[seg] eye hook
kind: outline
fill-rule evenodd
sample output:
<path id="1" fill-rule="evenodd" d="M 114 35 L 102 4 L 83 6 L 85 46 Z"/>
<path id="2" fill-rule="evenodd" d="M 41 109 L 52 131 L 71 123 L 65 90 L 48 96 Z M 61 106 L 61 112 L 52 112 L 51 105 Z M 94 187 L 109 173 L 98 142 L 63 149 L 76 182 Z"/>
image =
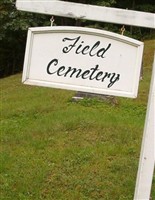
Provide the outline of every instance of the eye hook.
<path id="1" fill-rule="evenodd" d="M 53 26 L 55 19 L 54 21 L 54 16 L 52 16 L 50 20 L 51 24 L 51 26 Z"/>
<path id="2" fill-rule="evenodd" d="M 125 29 L 126 31 L 124 24 L 120 30 L 121 31 L 121 35 L 124 35 Z"/>

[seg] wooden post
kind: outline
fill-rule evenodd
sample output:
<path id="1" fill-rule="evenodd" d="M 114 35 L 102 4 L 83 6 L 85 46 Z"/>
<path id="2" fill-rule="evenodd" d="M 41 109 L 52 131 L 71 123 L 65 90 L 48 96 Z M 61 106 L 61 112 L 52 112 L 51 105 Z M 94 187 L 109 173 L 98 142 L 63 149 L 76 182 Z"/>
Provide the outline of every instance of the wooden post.
<path id="1" fill-rule="evenodd" d="M 149 200 L 150 198 L 151 188 L 153 175 L 155 163 L 155 54 L 154 57 L 154 63 L 153 67 L 152 78 L 150 88 L 149 98 L 148 102 L 146 118 L 144 130 L 143 140 L 142 143 L 140 159 L 136 185 L 135 192 L 134 200 Z"/>

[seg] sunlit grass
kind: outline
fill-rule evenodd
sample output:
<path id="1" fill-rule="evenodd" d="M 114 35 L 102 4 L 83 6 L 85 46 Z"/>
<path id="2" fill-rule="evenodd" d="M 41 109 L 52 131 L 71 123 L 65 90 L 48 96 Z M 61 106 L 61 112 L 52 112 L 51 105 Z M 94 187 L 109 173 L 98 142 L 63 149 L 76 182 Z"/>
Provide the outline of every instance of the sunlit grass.
<path id="1" fill-rule="evenodd" d="M 85 99 L 79 102 L 71 102 L 74 92 L 69 91 L 38 87 L 26 86 L 21 84 L 21 74 L 13 76 L 0 80 L 1 88 L 1 163 L 0 168 L 1 176 L 0 180 L 1 184 L 1 199 L 4 200 L 40 200 L 44 199 L 49 200 L 121 200 L 133 200 L 134 189 L 139 159 L 141 141 L 142 137 L 147 105 L 147 101 L 153 58 L 153 41 L 147 41 L 144 56 L 144 76 L 140 84 L 139 94 L 137 99 L 120 98 L 116 97 L 118 103 L 116 105 L 112 103 L 95 99 Z M 155 194 L 153 190 L 151 198 L 155 199 Z"/>

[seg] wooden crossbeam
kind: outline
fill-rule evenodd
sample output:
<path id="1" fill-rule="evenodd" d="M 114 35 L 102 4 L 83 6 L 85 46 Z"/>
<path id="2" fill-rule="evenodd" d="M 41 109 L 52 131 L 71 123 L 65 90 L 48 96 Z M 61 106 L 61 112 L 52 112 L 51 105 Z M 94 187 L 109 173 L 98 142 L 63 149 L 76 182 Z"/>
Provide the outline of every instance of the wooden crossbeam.
<path id="1" fill-rule="evenodd" d="M 16 2 L 16 6 L 18 10 L 45 14 L 49 15 L 53 15 L 67 17 L 71 18 L 80 19 L 90 20 L 104 22 L 112 23 L 129 25 L 136 26 L 151 28 L 155 28 L 155 14 L 151 13 L 141 12 L 131 10 L 117 9 L 119 8 L 103 7 L 99 6 L 91 5 L 76 3 L 67 2 L 55 0 L 42 1 L 36 0 L 17 0 Z"/>

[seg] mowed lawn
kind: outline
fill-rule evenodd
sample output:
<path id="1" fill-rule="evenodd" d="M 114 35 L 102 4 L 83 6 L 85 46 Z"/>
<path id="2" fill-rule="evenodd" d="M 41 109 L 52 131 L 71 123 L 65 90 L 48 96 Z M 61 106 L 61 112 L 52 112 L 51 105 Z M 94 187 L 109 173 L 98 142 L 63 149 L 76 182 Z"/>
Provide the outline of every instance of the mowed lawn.
<path id="1" fill-rule="evenodd" d="M 56 89 L 22 85 L 21 80 L 21 74 L 19 74 L 6 78 L 0 80 L 1 92 L 1 102 L 0 106 L 1 112 L 1 124 L 0 128 L 1 132 L 0 181 L 1 188 L 0 189 L 0 200 L 113 200 L 132 200 L 133 198 L 143 131 L 145 118 L 152 67 L 155 44 L 155 40 L 145 41 L 143 80 L 140 83 L 138 98 L 134 99 L 115 97 L 115 101 L 101 101 L 97 99 L 85 99 L 79 102 L 73 102 L 72 98 L 76 92 Z M 152 199 L 155 199 L 155 190 L 152 189 Z M 152 185 L 155 189 L 155 178 Z"/>

